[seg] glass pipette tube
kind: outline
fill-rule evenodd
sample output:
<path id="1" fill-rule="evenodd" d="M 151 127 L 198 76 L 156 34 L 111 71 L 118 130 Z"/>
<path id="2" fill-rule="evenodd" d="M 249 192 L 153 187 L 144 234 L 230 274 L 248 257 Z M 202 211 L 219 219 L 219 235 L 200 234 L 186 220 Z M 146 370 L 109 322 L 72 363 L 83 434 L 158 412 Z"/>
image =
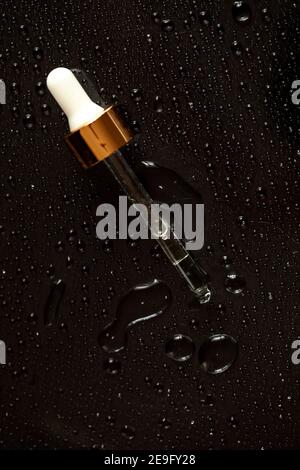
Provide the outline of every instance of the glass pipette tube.
<path id="1" fill-rule="evenodd" d="M 201 303 L 205 303 L 209 301 L 211 296 L 211 292 L 207 284 L 207 276 L 205 272 L 195 261 L 178 238 L 175 233 L 161 215 L 156 215 L 161 219 L 159 224 L 155 223 L 155 227 L 159 226 L 163 227 L 162 233 L 168 232 L 168 239 L 162 235 L 157 238 L 157 233 L 154 234 L 157 241 L 171 262 L 187 282 L 189 287 Z M 148 213 L 148 217 L 144 218 L 145 223 L 146 223 L 151 233 L 155 232 L 150 222 L 151 218 L 150 215 L 153 204 L 152 199 L 120 151 L 117 151 L 103 161 L 104 162 L 133 204 L 143 204 L 147 209 Z"/>

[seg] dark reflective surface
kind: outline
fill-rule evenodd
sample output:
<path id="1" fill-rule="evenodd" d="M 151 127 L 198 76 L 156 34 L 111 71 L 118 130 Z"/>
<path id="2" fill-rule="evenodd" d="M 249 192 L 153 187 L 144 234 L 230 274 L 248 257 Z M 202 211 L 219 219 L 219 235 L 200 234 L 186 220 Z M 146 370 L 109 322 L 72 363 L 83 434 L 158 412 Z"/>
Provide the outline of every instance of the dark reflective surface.
<path id="1" fill-rule="evenodd" d="M 7 85 L 7 105 L 0 105 L 1 170 L 0 174 L 1 202 L 0 225 L 1 254 L 0 289 L 0 338 L 7 343 L 7 365 L 0 368 L 0 448 L 85 448 L 126 449 L 291 448 L 300 446 L 298 421 L 300 369 L 291 363 L 291 344 L 299 336 L 299 144 L 300 112 L 291 100 L 291 83 L 300 78 L 299 43 L 299 2 L 279 1 L 222 2 L 218 1 L 133 1 L 118 9 L 114 1 L 16 2 L 2 1 L 0 75 Z M 107 101 L 124 103 L 141 135 L 126 156 L 137 170 L 139 161 L 153 161 L 179 175 L 205 203 L 205 248 L 197 255 L 211 279 L 213 294 L 210 304 L 191 307 L 191 295 L 152 241 L 103 243 L 95 238 L 96 208 L 102 202 L 116 203 L 120 190 L 102 165 L 85 174 L 63 143 L 67 123 L 45 89 L 46 73 L 59 64 L 84 69 Z M 114 320 L 119 301 L 136 285 L 148 283 L 161 278 L 172 291 L 172 303 L 164 314 L 132 326 L 127 347 L 111 357 L 98 344 L 99 333 Z M 204 339 L 216 334 L 228 334 L 238 342 L 239 354 L 231 367 L 222 374 L 210 375 L 199 364 L 199 350 Z M 169 360 L 164 349 L 168 340 L 178 334 L 188 336 L 196 346 L 195 358 L 185 362 Z M 44 315 L 52 286 L 59 278 L 65 287 Z M 172 183 L 168 195 L 173 199 L 179 186 Z"/>

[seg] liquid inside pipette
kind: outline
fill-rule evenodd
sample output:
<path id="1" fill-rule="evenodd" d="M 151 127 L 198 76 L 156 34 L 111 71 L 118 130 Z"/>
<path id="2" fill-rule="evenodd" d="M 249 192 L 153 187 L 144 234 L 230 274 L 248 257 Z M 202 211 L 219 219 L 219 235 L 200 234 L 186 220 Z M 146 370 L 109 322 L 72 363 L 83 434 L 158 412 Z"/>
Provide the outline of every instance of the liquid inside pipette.
<path id="1" fill-rule="evenodd" d="M 209 301 L 211 296 L 211 292 L 207 284 L 207 276 L 205 272 L 195 261 L 185 248 L 172 229 L 160 214 L 160 223 L 154 223 L 155 228 L 161 226 L 162 236 L 157 239 L 159 244 L 173 265 L 180 273 L 186 281 L 192 291 L 197 297 L 201 303 L 205 303 Z M 119 183 L 131 202 L 134 204 L 142 203 L 148 210 L 148 215 L 145 219 L 151 233 L 153 229 L 149 222 L 154 219 L 150 217 L 151 209 L 153 202 L 150 196 L 131 168 L 128 164 L 125 158 L 119 150 L 112 155 L 104 160 L 104 162 Z M 163 233 L 168 233 L 168 238 L 163 237 Z"/>

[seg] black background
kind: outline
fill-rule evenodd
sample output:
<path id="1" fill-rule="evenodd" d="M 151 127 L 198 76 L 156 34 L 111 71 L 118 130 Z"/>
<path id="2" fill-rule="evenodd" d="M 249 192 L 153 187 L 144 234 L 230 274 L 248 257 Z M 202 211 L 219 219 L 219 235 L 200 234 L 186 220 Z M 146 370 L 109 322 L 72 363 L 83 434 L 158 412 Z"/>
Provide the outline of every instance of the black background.
<path id="1" fill-rule="evenodd" d="M 1 77 L 7 84 L 7 104 L 1 106 L 1 230 L 0 337 L 7 345 L 7 365 L 0 368 L 0 442 L 2 448 L 85 448 L 118 449 L 297 448 L 300 439 L 297 430 L 300 367 L 291 363 L 291 345 L 299 333 L 299 122 L 299 109 L 291 101 L 291 83 L 299 78 L 300 2 L 283 1 L 249 1 L 251 20 L 239 23 L 232 13 L 232 1 L 153 1 L 35 1 L 1 2 Z M 211 303 L 201 307 L 191 307 L 191 296 L 177 274 L 152 241 L 103 243 L 95 238 L 96 208 L 102 202 L 114 202 L 121 191 L 102 165 L 88 176 L 66 149 L 63 140 L 68 125 L 45 88 L 45 78 L 52 68 L 61 65 L 85 69 L 108 101 L 124 103 L 140 132 L 138 143 L 130 148 L 128 157 L 136 169 L 140 160 L 150 160 L 175 171 L 200 194 L 205 204 L 205 247 L 194 255 L 209 274 L 213 291 Z M 115 355 L 116 375 L 107 372 L 107 357 L 96 341 L 100 330 L 113 320 L 120 297 L 136 285 L 158 279 L 163 280 L 172 290 L 172 304 L 161 317 L 134 325 L 129 331 L 127 348 Z M 226 373 L 210 377 L 200 367 L 196 357 L 187 363 L 178 364 L 165 355 L 165 342 L 177 332 L 190 336 L 197 346 L 210 334 L 223 332 L 232 335 L 239 343 L 239 356 Z M 45 306 L 53 283 L 61 279 L 66 287 L 52 325 L 45 325 Z M 243 277 L 247 286 L 239 296 L 225 290 L 225 278 L 231 270 Z"/>

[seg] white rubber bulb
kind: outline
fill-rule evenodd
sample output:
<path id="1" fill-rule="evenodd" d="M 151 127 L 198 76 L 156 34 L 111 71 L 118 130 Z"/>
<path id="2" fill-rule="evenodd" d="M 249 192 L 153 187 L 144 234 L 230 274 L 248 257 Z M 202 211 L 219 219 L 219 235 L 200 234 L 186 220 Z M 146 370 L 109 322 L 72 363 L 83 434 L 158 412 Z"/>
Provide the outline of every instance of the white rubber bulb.
<path id="1" fill-rule="evenodd" d="M 66 68 L 59 67 L 50 72 L 47 78 L 47 87 L 55 99 L 66 115 L 68 119 L 70 131 L 74 132 L 83 127 L 93 122 L 103 113 L 104 109 L 92 101 L 75 76 L 72 71 Z"/>

